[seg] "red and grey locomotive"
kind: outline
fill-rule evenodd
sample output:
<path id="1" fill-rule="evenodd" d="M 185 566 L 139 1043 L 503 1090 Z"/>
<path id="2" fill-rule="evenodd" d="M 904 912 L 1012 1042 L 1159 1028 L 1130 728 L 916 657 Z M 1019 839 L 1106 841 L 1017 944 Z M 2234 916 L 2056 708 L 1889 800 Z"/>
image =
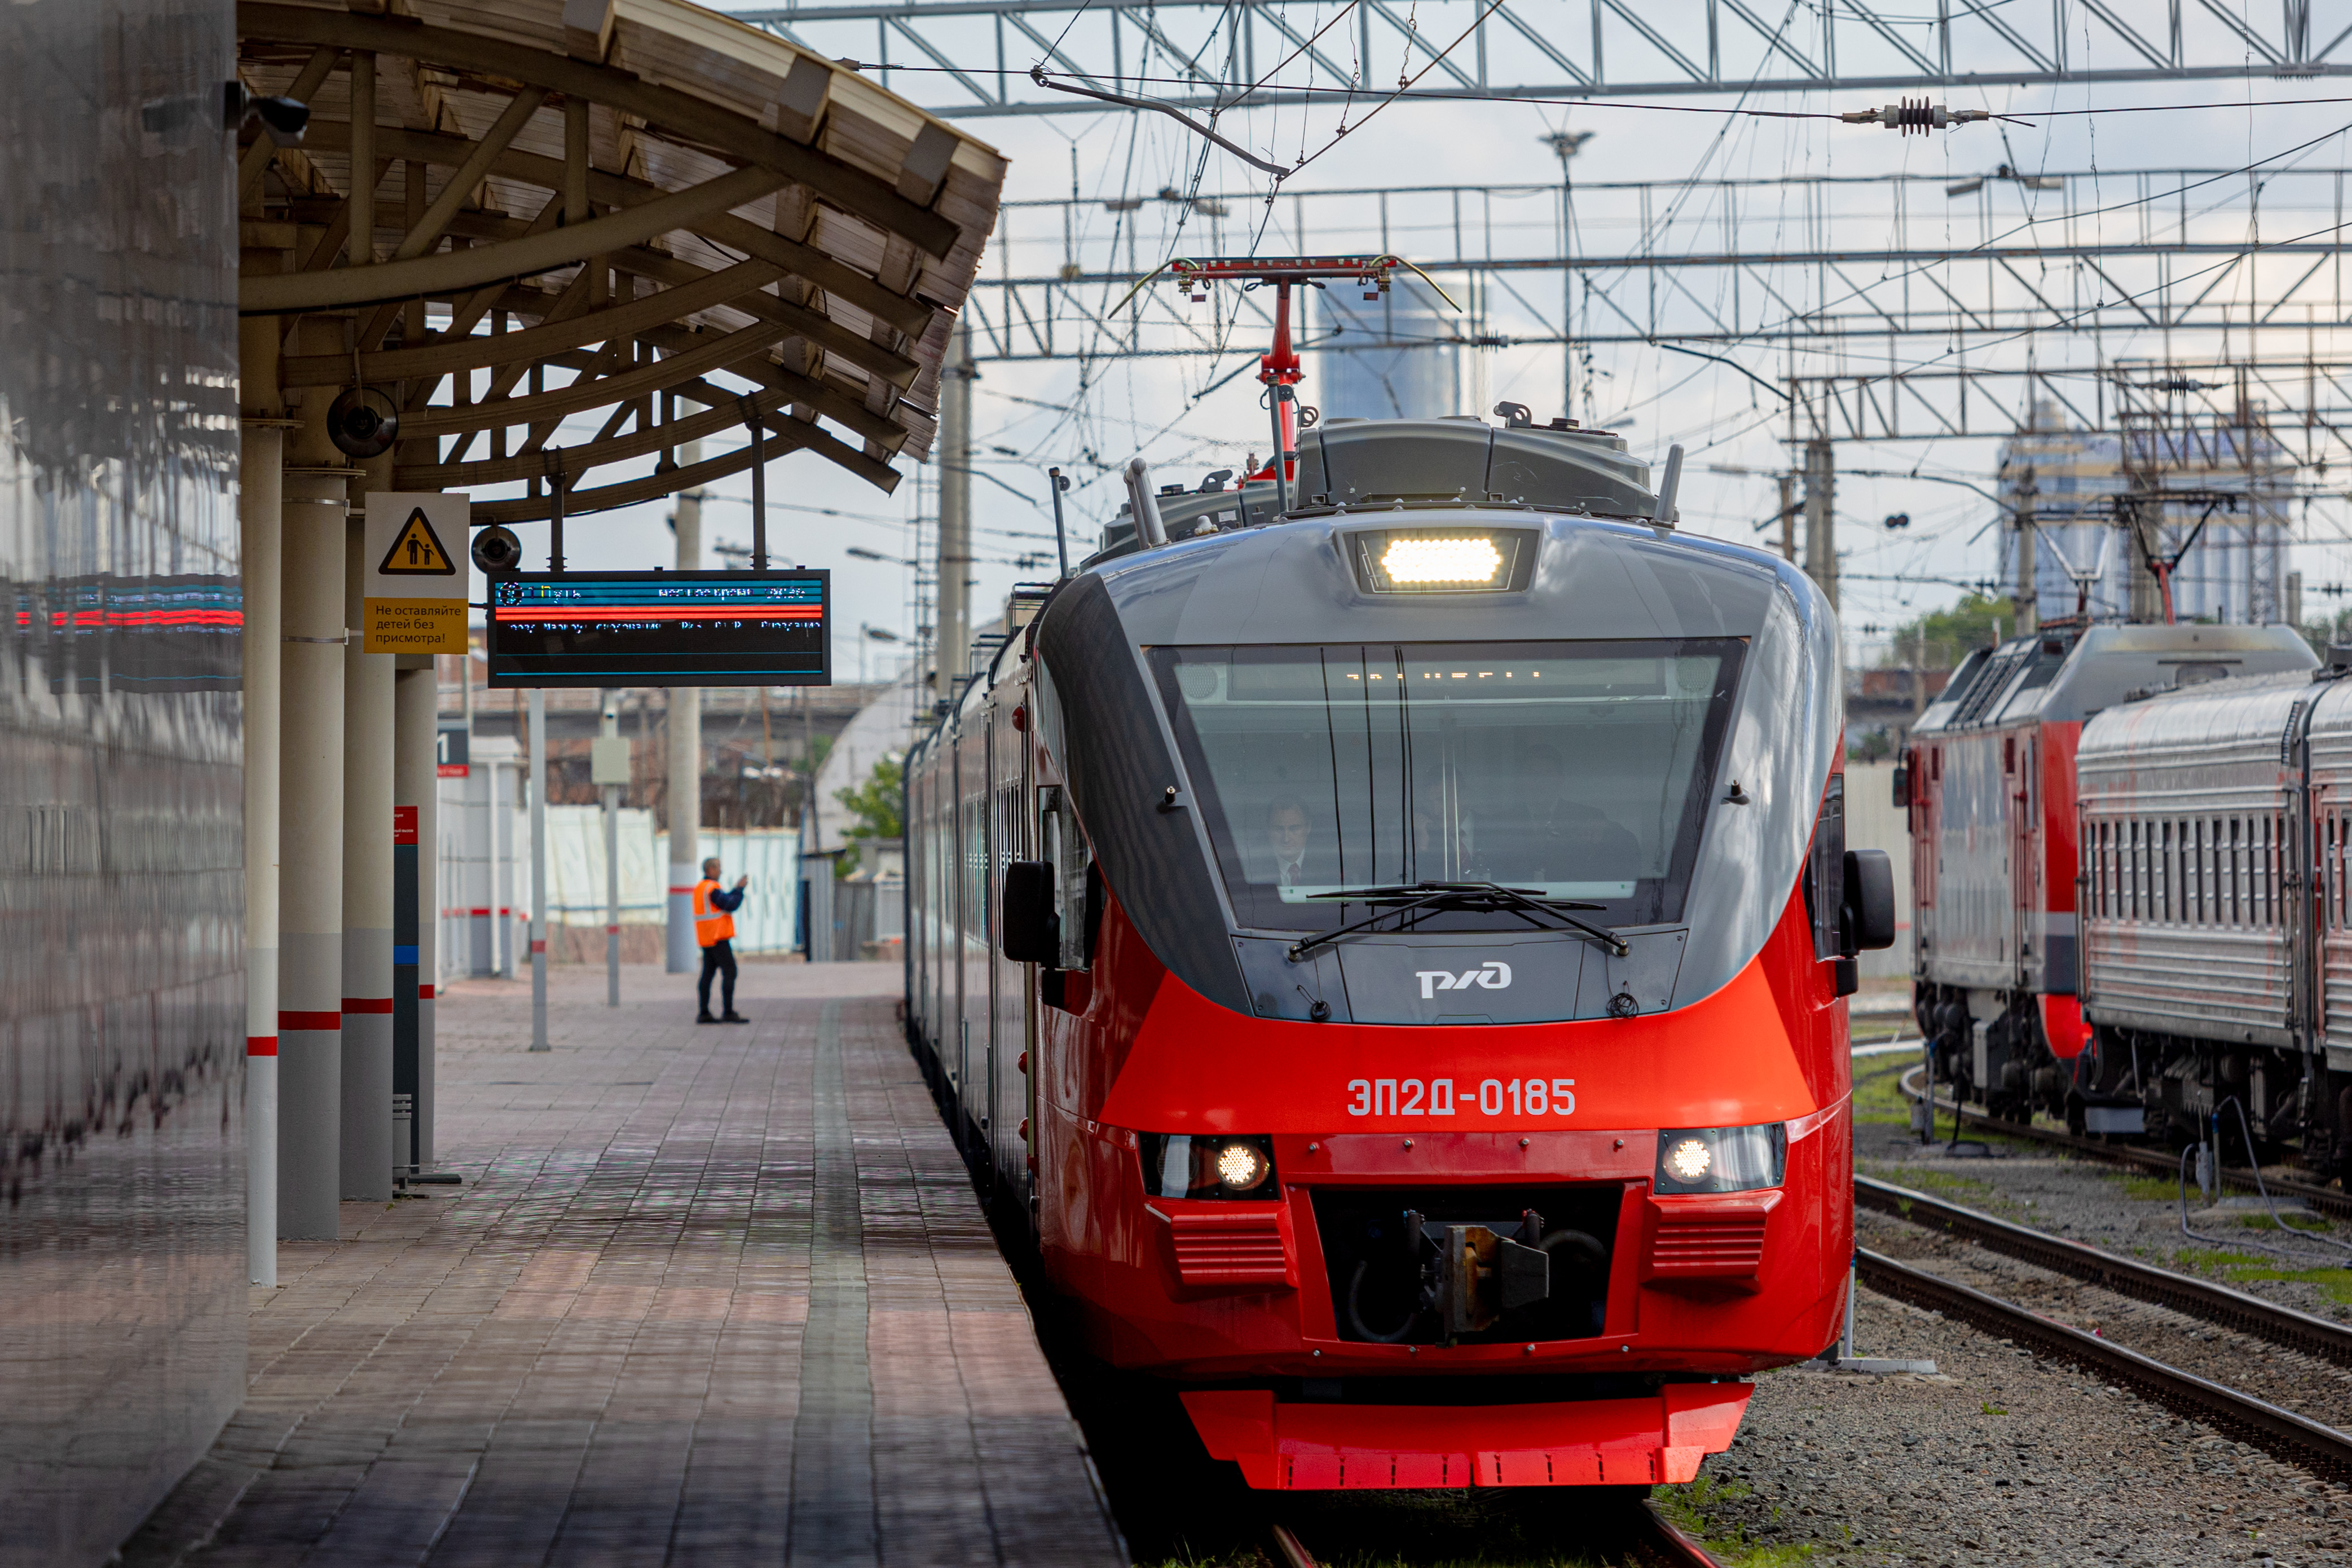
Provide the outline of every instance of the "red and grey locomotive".
<path id="1" fill-rule="evenodd" d="M 1885 859 L 1843 847 L 1839 640 L 1817 587 L 1775 556 L 1678 533 L 1620 438 L 1561 425 L 1329 421 L 1300 442 L 1295 482 L 1153 496 L 999 648 L 909 758 L 908 1032 L 996 1202 L 1024 1224 L 1047 1281 L 1074 1300 L 1096 1354 L 1174 1382 L 1208 1450 L 1262 1488 L 1612 1485 L 1685 1480 L 1733 1437 L 1757 1371 L 1817 1355 L 1838 1333 L 1852 1244 L 1847 1010 L 1857 948 L 1893 938 Z"/>
<path id="2" fill-rule="evenodd" d="M 2077 854 L 2087 810 L 2104 823 L 2112 784 L 2095 783 L 2095 736 L 2138 723 L 2126 710 L 2161 709 L 2210 689 L 2225 710 L 2247 678 L 2288 671 L 2291 683 L 2315 660 L 2293 628 L 2218 625 L 2088 624 L 2070 620 L 1969 655 L 1913 730 L 1895 775 L 1896 805 L 1908 806 L 1913 874 L 1914 1005 L 1938 1082 L 1998 1116 L 2024 1121 L 2038 1110 L 2064 1117 L 2074 1132 L 2125 1136 L 2162 1131 L 2175 1112 L 2194 1125 L 2193 1095 L 2168 1100 L 2151 1086 L 2201 1071 L 2198 1052 L 2151 1033 L 2137 1004 L 2116 991 L 2124 975 L 2097 961 L 2091 923 L 2104 912 L 2083 900 L 2099 869 Z M 2169 955 L 2184 979 L 2212 971 L 2217 949 L 2200 942 Z M 2210 759 L 2179 758 L 2193 769 Z"/>

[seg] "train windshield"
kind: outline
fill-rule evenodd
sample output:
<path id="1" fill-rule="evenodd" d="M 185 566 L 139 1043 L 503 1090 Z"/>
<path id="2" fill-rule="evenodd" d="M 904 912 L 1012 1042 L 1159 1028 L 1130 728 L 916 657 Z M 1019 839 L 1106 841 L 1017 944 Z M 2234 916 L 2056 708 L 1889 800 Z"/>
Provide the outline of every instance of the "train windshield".
<path id="1" fill-rule="evenodd" d="M 1584 919 L 1609 925 L 1679 921 L 1719 752 L 1733 706 L 1743 641 L 1713 637 L 1633 642 L 1162 647 L 1150 654 L 1228 892 L 1244 926 L 1276 930 L 1324 930 L 1366 914 L 1367 905 L 1331 894 L 1427 881 L 1489 881 L 1598 907 Z M 1446 912 L 1418 923 L 1423 930 L 1501 929 L 1528 923 L 1506 910 Z"/>

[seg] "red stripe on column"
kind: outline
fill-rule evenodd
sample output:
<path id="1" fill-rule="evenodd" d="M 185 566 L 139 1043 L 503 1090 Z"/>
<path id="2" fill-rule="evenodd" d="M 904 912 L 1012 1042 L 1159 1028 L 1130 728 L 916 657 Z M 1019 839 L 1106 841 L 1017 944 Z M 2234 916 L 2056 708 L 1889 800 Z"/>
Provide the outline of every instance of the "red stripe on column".
<path id="1" fill-rule="evenodd" d="M 368 1015 L 390 1015 L 394 1010 L 393 998 L 362 998 L 344 997 L 342 1001 L 342 1011 L 347 1016 L 354 1014 Z"/>
<path id="2" fill-rule="evenodd" d="M 420 1000 L 434 1000 L 435 991 L 434 985 L 429 984 L 420 984 L 418 991 Z"/>
<path id="3" fill-rule="evenodd" d="M 247 1037 L 247 1054 L 249 1058 L 264 1057 L 275 1058 L 278 1053 L 278 1037 L 275 1035 Z"/>
<path id="4" fill-rule="evenodd" d="M 278 1016 L 281 1033 L 301 1031 L 339 1031 L 341 1026 L 341 1014 L 336 1011 L 300 1012 L 281 1010 Z"/>

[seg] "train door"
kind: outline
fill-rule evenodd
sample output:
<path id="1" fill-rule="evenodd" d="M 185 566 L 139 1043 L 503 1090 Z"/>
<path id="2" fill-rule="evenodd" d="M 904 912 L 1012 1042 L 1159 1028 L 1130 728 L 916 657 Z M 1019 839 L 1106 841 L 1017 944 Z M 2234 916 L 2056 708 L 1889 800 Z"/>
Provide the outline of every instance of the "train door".
<path id="1" fill-rule="evenodd" d="M 2001 740 L 2010 843 L 2010 910 L 2004 950 L 2015 984 L 2025 984 L 2026 959 L 2038 912 L 2043 906 L 2042 835 L 2038 813 L 2041 791 L 2038 785 L 2038 732 L 2033 727 L 2004 733 Z"/>
<path id="2" fill-rule="evenodd" d="M 973 713 L 971 730 L 961 745 L 960 770 L 964 838 L 963 850 L 965 925 L 960 957 L 961 1004 L 959 1024 L 959 1142 L 971 1151 L 986 1110 L 987 1075 L 992 1000 L 990 957 L 994 939 L 992 900 L 995 855 L 990 809 L 992 792 L 988 763 L 991 721 L 983 710 Z"/>
<path id="3" fill-rule="evenodd" d="M 1000 946 L 992 946 L 993 995 L 989 1121 L 990 1143 L 1002 1193 L 1016 1194 L 1020 1185 L 1020 1058 L 1029 1046 L 1025 1001 L 1034 987 L 1027 983 L 1028 966 L 1004 958 Z M 1023 694 L 1016 687 L 1001 689 L 1000 721 L 992 727 L 992 796 L 996 855 L 992 882 L 1001 894 L 1004 868 L 1011 861 L 1031 857 L 1025 781 L 1025 734 L 1001 716 L 1013 712 Z"/>
<path id="4" fill-rule="evenodd" d="M 1937 815 L 1942 758 L 1941 745 L 1932 742 L 1913 749 L 1904 778 L 1910 841 L 1915 971 L 1921 969 L 1923 958 L 1937 941 L 1936 920 Z"/>
<path id="5" fill-rule="evenodd" d="M 925 777 L 920 772 L 920 751 L 909 751 L 905 765 L 902 809 L 906 876 L 905 1019 L 919 1042 L 925 1038 L 924 1016 L 928 996 L 925 959 L 925 921 L 928 911 L 922 899 L 926 849 L 922 805 L 925 796 Z"/>
<path id="6" fill-rule="evenodd" d="M 2315 1014 L 2322 1041 L 2331 1048 L 2352 1047 L 2352 889 L 2347 889 L 2352 857 L 2352 776 L 2339 774 L 2315 780 L 2310 794 L 2313 873 L 2316 883 L 2311 920 L 2317 940 Z"/>

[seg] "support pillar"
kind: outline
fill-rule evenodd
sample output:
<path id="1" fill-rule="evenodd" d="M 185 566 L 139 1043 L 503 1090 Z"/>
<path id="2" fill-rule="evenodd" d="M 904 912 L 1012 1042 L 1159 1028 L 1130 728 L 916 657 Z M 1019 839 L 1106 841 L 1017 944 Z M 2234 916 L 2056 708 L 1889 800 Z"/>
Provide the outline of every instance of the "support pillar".
<path id="1" fill-rule="evenodd" d="M 530 840 L 530 957 L 532 986 L 532 1037 L 530 1050 L 536 1052 L 551 1050 L 548 1024 L 546 846 L 545 798 L 547 786 L 545 698 L 543 689 L 530 689 L 528 699 L 529 766 L 528 802 Z"/>
<path id="2" fill-rule="evenodd" d="M 354 480 L 347 526 L 344 577 L 346 626 L 356 629 L 345 651 L 343 814 L 341 1193 L 349 1200 L 388 1202 L 394 1191 L 393 1008 L 394 656 L 362 653 L 357 629 L 364 626 L 363 591 L 369 566 L 363 542 L 365 480 Z"/>
<path id="3" fill-rule="evenodd" d="M 2033 467 L 2025 466 L 2017 492 L 2016 522 L 2018 551 L 2015 598 L 2018 636 L 2030 637 L 2038 632 L 2038 534 L 2035 513 L 2035 500 L 2038 494 Z"/>
<path id="4" fill-rule="evenodd" d="M 953 700 L 969 668 L 971 637 L 971 383 L 974 378 L 968 324 L 960 322 L 951 336 L 941 378 L 939 458 L 940 467 L 938 582 L 939 603 L 937 656 L 939 675 L 934 699 Z"/>
<path id="5" fill-rule="evenodd" d="M 1806 447 L 1805 541 L 1805 570 L 1822 589 L 1833 611 L 1838 607 L 1837 570 L 1834 533 L 1834 474 L 1832 444 L 1824 437 L 1809 440 Z"/>
<path id="6" fill-rule="evenodd" d="M 404 658 L 419 668 L 400 668 L 394 675 L 394 923 L 393 953 L 395 1010 L 394 1093 L 409 1095 L 411 1147 L 394 1150 L 396 1162 L 423 1172 L 435 1168 L 435 1001 L 440 901 L 437 814 L 437 678 L 430 657 Z"/>
<path id="7" fill-rule="evenodd" d="M 247 1019 L 245 1109 L 247 1142 L 248 1282 L 269 1288 L 277 1284 L 279 1004 L 278 999 L 281 602 L 284 420 L 249 416 L 241 435 L 239 512 L 241 535 Z"/>
<path id="8" fill-rule="evenodd" d="M 698 833 L 701 768 L 701 688 L 672 687 L 667 689 L 667 805 L 668 819 L 668 872 L 666 930 L 666 971 L 676 975 L 698 972 L 699 952 L 694 931 L 691 894 L 698 877 Z M 700 570 L 700 489 L 680 491 L 675 509 L 677 571 Z M 689 468 L 701 459 L 699 442 L 683 447 L 683 462 Z"/>
<path id="9" fill-rule="evenodd" d="M 281 1238 L 333 1240 L 338 1237 L 341 1131 L 342 877 L 346 517 L 350 472 L 323 434 L 324 395 L 303 397 L 304 427 L 289 436 L 283 472 L 278 1048 L 278 1221 Z M 300 329 L 304 352 L 333 353 L 342 335 L 324 322 Z"/>

